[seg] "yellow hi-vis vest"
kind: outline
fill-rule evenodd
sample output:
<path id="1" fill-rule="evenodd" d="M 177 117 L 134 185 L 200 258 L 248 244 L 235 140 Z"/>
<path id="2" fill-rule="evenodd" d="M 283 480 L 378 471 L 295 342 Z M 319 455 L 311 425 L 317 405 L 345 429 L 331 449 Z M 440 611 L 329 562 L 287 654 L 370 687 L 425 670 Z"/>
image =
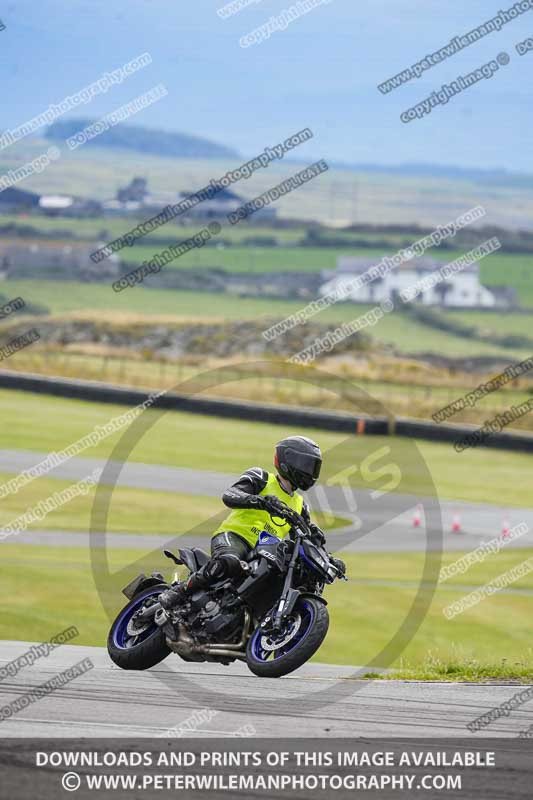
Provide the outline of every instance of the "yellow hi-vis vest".
<path id="1" fill-rule="evenodd" d="M 266 511 L 255 508 L 245 508 L 241 509 L 233 509 L 213 535 L 228 531 L 236 533 L 254 548 L 262 530 L 275 535 L 279 538 L 283 538 L 289 533 L 290 527 L 288 523 L 284 522 L 278 525 L 273 523 L 270 514 Z M 274 495 L 284 502 L 287 506 L 299 513 L 303 512 L 303 497 L 295 491 L 292 496 L 283 490 L 274 473 L 268 473 L 268 480 L 264 489 L 260 492 L 260 496 L 269 495 Z M 283 522 L 276 517 L 276 523 Z"/>

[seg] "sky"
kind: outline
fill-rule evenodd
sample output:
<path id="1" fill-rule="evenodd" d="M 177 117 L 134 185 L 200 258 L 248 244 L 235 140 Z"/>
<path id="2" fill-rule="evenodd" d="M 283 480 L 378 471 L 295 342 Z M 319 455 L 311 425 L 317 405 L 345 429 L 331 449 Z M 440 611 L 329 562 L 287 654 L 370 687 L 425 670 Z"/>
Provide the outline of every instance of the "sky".
<path id="1" fill-rule="evenodd" d="M 301 148 L 302 157 L 354 164 L 396 165 L 418 163 L 533 172 L 531 134 L 533 127 L 533 50 L 520 57 L 515 46 L 533 35 L 533 7 L 503 27 L 386 95 L 378 91 L 377 85 L 513 5 L 512 0 L 367 0 L 310 0 L 318 5 L 260 42 L 243 48 L 241 38 L 273 19 L 278 21 L 301 0 L 256 0 L 227 19 L 217 14 L 226 0 L 19 0 L 5 2 L 0 13 L 5 30 L 0 31 L 0 62 L 2 67 L 4 99 L 0 128 L 13 128 L 143 52 L 150 52 L 153 63 L 69 116 L 100 117 L 162 82 L 169 94 L 131 119 L 133 124 L 199 135 L 235 148 L 248 157 L 302 129 L 310 127 L 315 137 Z M 400 115 L 452 81 L 505 53 L 511 62 L 421 118 L 403 124 Z"/>

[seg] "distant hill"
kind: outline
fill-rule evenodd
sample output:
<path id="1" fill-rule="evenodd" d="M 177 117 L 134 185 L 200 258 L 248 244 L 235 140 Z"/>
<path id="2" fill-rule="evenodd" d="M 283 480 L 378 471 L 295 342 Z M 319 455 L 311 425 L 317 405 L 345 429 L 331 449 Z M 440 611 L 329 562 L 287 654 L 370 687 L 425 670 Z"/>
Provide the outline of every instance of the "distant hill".
<path id="1" fill-rule="evenodd" d="M 490 184 L 491 185 L 533 187 L 533 174 L 529 172 L 516 172 L 504 169 L 494 169 L 472 168 L 460 166 L 431 163 L 407 163 L 396 165 L 368 164 L 340 162 L 333 160 L 328 160 L 330 168 L 334 168 L 368 174 L 385 174 L 409 177 L 431 177 Z"/>
<path id="2" fill-rule="evenodd" d="M 157 156 L 180 158 L 226 158 L 235 159 L 239 158 L 239 154 L 233 149 L 209 140 L 180 133 L 173 133 L 160 130 L 151 130 L 143 127 L 126 125 L 121 124 L 88 141 L 84 146 L 119 148 Z M 55 122 L 48 128 L 45 135 L 47 139 L 55 141 L 63 141 L 94 122 L 90 119 L 70 119 Z"/>

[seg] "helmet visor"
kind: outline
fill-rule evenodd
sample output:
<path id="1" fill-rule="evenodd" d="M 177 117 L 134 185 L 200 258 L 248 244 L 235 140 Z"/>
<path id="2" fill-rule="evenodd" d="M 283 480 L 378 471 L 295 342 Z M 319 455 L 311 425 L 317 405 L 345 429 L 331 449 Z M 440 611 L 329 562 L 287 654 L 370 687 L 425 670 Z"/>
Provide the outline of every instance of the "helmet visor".
<path id="1" fill-rule="evenodd" d="M 322 462 L 321 456 L 316 456 L 306 453 L 301 453 L 291 448 L 287 452 L 287 460 L 290 464 L 291 468 L 312 478 L 314 482 L 319 478 Z"/>

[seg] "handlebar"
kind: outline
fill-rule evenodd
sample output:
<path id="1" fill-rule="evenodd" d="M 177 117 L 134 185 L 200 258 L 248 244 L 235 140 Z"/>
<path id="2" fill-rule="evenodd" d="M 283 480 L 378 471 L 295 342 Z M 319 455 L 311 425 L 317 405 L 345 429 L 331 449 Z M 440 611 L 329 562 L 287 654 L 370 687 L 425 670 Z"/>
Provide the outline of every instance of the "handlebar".
<path id="1" fill-rule="evenodd" d="M 286 521 L 290 524 L 292 528 L 297 527 L 301 528 L 304 535 L 309 536 L 311 532 L 307 523 L 303 517 L 297 512 L 286 505 L 283 510 L 283 516 L 278 512 L 273 512 L 270 514 L 273 524 L 280 528 Z M 279 519 L 283 519 L 283 523 L 278 523 L 274 520 Z"/>

